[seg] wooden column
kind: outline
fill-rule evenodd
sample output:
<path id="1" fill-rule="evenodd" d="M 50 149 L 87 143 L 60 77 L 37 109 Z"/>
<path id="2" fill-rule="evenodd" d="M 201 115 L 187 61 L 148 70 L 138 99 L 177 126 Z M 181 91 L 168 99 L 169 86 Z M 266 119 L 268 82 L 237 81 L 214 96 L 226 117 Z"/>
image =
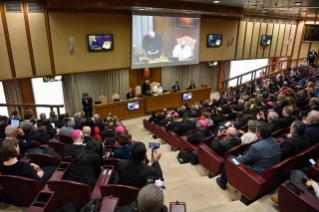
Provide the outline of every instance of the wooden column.
<path id="1" fill-rule="evenodd" d="M 32 85 L 31 79 L 29 78 L 27 79 L 22 79 L 18 81 L 20 81 L 20 85 L 22 100 L 24 104 L 30 103 L 34 104 L 35 103 L 33 90 Z M 34 107 L 30 107 L 27 109 L 31 109 L 34 117 L 37 117 L 36 108 Z M 20 115 L 23 117 L 23 114 Z"/>
<path id="2" fill-rule="evenodd" d="M 224 88 L 223 89 L 223 85 L 222 81 L 224 80 L 225 66 L 225 61 L 221 61 L 220 64 L 219 78 L 218 82 L 219 81 L 218 87 L 218 91 L 222 91 Z"/>

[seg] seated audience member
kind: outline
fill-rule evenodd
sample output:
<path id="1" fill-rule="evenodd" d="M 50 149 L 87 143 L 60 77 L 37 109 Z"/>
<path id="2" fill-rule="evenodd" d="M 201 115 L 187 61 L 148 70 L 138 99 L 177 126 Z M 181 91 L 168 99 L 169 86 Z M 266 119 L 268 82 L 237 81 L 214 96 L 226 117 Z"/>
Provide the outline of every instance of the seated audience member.
<path id="1" fill-rule="evenodd" d="M 66 112 L 64 115 L 63 124 L 63 126 L 68 126 L 68 121 L 70 120 L 69 115 L 70 114 Z"/>
<path id="2" fill-rule="evenodd" d="M 166 126 L 168 123 L 169 122 L 171 121 L 171 114 L 167 114 L 164 120 L 163 118 L 159 123 L 159 126 Z"/>
<path id="3" fill-rule="evenodd" d="M 236 128 L 232 127 L 230 127 L 226 130 L 226 134 L 225 139 L 220 138 L 223 133 L 224 135 L 225 131 L 225 129 L 222 133 L 219 129 L 217 135 L 213 140 L 211 143 L 211 146 L 212 150 L 222 157 L 223 157 L 224 153 L 228 151 L 230 149 L 241 144 L 241 139 L 237 137 L 237 132 Z"/>
<path id="4" fill-rule="evenodd" d="M 288 106 L 292 107 L 292 109 L 294 112 L 297 108 L 296 102 L 294 98 L 290 97 L 288 97 Z"/>
<path id="5" fill-rule="evenodd" d="M 136 201 L 130 204 L 130 206 L 124 206 L 116 208 L 115 208 L 114 212 L 130 212 L 134 211 L 145 212 L 168 212 L 167 208 L 164 204 L 164 197 L 163 193 L 159 188 L 159 187 L 153 184 L 150 184 L 145 186 L 140 190 Z"/>
<path id="6" fill-rule="evenodd" d="M 36 123 L 36 121 L 32 118 L 33 116 L 33 111 L 30 109 L 28 109 L 25 111 L 31 114 L 31 118 L 30 122 L 33 123 L 34 126 Z"/>
<path id="7" fill-rule="evenodd" d="M 7 120 L 7 122 L 10 126 L 11 124 L 11 120 L 14 119 L 12 120 L 17 120 L 21 121 L 21 119 L 20 115 L 18 111 L 14 110 L 13 112 L 12 110 L 11 117 L 11 118 Z"/>
<path id="8" fill-rule="evenodd" d="M 83 128 L 83 124 L 81 122 L 82 118 L 81 113 L 76 113 L 74 114 L 74 118 L 75 124 L 74 129 L 82 130 Z"/>
<path id="9" fill-rule="evenodd" d="M 75 122 L 73 120 L 69 120 L 67 124 L 69 126 L 65 127 L 67 126 L 63 126 L 60 130 L 58 127 L 57 131 L 57 135 L 63 135 L 70 136 L 71 138 L 72 134 L 73 130 L 74 132 Z"/>
<path id="10" fill-rule="evenodd" d="M 190 143 L 198 146 L 202 140 L 209 137 L 213 135 L 213 134 L 208 128 L 207 130 L 208 124 L 209 123 L 205 120 L 202 120 L 199 128 L 201 130 L 192 133 L 187 136 L 187 141 Z"/>
<path id="11" fill-rule="evenodd" d="M 49 133 L 48 135 L 47 128 L 45 127 L 43 127 L 42 132 L 44 134 L 39 134 L 35 131 L 34 131 L 32 126 L 30 125 L 25 125 L 23 128 L 23 130 L 28 137 L 33 140 L 42 143 L 40 144 L 45 144 L 45 142 L 50 140 Z"/>
<path id="12" fill-rule="evenodd" d="M 248 121 L 247 117 L 246 119 L 245 117 L 243 113 L 244 112 L 238 112 L 236 116 L 238 121 L 238 122 L 234 124 L 234 127 L 237 129 L 239 129 L 244 126 L 247 125 Z"/>
<path id="13" fill-rule="evenodd" d="M 126 98 L 129 99 L 133 99 L 134 97 L 134 93 L 132 92 L 132 88 L 129 88 L 129 90 L 126 95 Z"/>
<path id="14" fill-rule="evenodd" d="M 306 58 L 305 60 L 304 58 L 304 61 L 298 66 L 301 68 L 305 68 L 303 69 L 307 68 L 308 63 Z"/>
<path id="15" fill-rule="evenodd" d="M 107 126 L 109 122 L 113 122 L 116 127 L 117 125 L 117 116 L 112 116 L 112 113 L 107 114 L 109 115 L 104 119 L 104 126 Z"/>
<path id="16" fill-rule="evenodd" d="M 214 124 L 217 125 L 225 121 L 227 119 L 225 118 L 227 117 L 223 116 L 223 112 L 222 108 L 219 107 L 215 109 L 215 116 L 213 113 L 212 118 Z"/>
<path id="17" fill-rule="evenodd" d="M 209 124 L 207 125 L 210 126 L 214 124 L 213 120 L 209 118 L 209 116 L 208 112 L 203 112 L 201 118 L 201 120 L 197 121 L 196 126 L 198 128 L 200 128 L 201 121 L 205 121 Z"/>
<path id="18" fill-rule="evenodd" d="M 245 108 L 241 111 L 246 115 L 248 115 L 252 113 L 252 111 L 250 109 L 250 102 L 245 102 L 244 107 Z"/>
<path id="19" fill-rule="evenodd" d="M 241 142 L 242 144 L 247 143 L 249 143 L 257 139 L 258 138 L 256 134 L 256 130 L 257 124 L 258 122 L 255 120 L 249 120 L 248 123 L 248 132 L 246 133 L 241 130 L 238 130 L 239 133 L 243 135 L 240 137 L 242 142 Z"/>
<path id="20" fill-rule="evenodd" d="M 180 91 L 180 89 L 179 82 L 177 81 L 175 81 L 175 83 L 172 87 L 173 90 L 174 88 L 174 91 Z"/>
<path id="21" fill-rule="evenodd" d="M 236 119 L 237 114 L 238 110 L 237 112 L 238 106 L 236 104 L 232 104 L 234 105 L 231 105 L 231 113 L 225 118 L 228 120 L 232 120 Z"/>
<path id="22" fill-rule="evenodd" d="M 180 117 L 183 117 L 184 114 L 188 114 L 190 116 L 191 115 L 187 109 L 187 108 L 184 104 L 182 107 L 178 112 Z"/>
<path id="23" fill-rule="evenodd" d="M 173 115 L 173 120 L 171 120 L 171 121 L 167 123 L 166 127 L 166 131 L 171 131 L 169 130 L 173 131 L 177 123 L 180 123 L 178 122 L 179 120 L 179 115 L 176 111 Z"/>
<path id="24" fill-rule="evenodd" d="M 174 128 L 174 132 L 179 136 L 181 136 L 185 134 L 187 132 L 191 130 L 196 129 L 196 123 L 189 120 L 189 118 L 188 114 L 184 114 L 182 119 L 179 120 L 179 123 L 176 124 Z"/>
<path id="25" fill-rule="evenodd" d="M 95 113 L 93 116 L 94 122 L 95 122 L 95 126 L 97 126 L 98 127 L 103 125 L 102 120 L 100 118 L 99 114 Z"/>
<path id="26" fill-rule="evenodd" d="M 11 140 L 16 138 L 19 139 L 18 142 L 21 155 L 25 153 L 27 149 L 36 147 L 35 146 L 35 145 L 32 141 L 32 140 L 29 136 L 25 134 L 23 130 L 14 125 L 8 125 L 5 129 L 5 139 L 11 139 Z M 0 145 L 3 140 L 4 140 L 3 138 L 1 141 L 0 139 Z"/>
<path id="27" fill-rule="evenodd" d="M 307 119 L 307 123 L 305 133 L 309 136 L 310 140 L 310 146 L 312 146 L 318 143 L 319 143 L 319 112 L 317 111 L 310 111 L 308 114 Z"/>
<path id="28" fill-rule="evenodd" d="M 281 160 L 284 160 L 297 154 L 310 147 L 310 141 L 309 137 L 305 132 L 306 127 L 305 124 L 300 121 L 294 121 L 291 126 L 290 129 L 290 134 L 287 134 L 287 139 L 283 142 L 280 144 L 281 154 Z"/>
<path id="29" fill-rule="evenodd" d="M 291 116 L 293 112 L 292 107 L 288 106 L 286 106 L 283 110 L 282 112 L 283 118 L 280 118 L 278 121 L 281 129 L 282 128 L 286 128 L 290 126 L 295 119 Z"/>
<path id="30" fill-rule="evenodd" d="M 50 115 L 49 119 L 52 124 L 54 121 L 54 117 L 56 116 L 55 111 L 51 111 L 50 114 Z"/>
<path id="31" fill-rule="evenodd" d="M 99 136 L 100 131 L 98 127 L 96 127 L 94 121 L 90 119 L 87 119 L 87 121 L 85 125 L 83 126 L 89 126 L 91 129 L 91 136 L 92 138 L 96 138 L 101 141 L 102 139 L 100 135 Z"/>
<path id="32" fill-rule="evenodd" d="M 154 121 L 156 118 L 156 113 L 154 112 L 152 112 L 151 116 L 148 120 L 149 123 L 155 122 Z"/>
<path id="33" fill-rule="evenodd" d="M 251 145 L 250 149 L 242 154 L 238 156 L 238 160 L 245 164 L 248 167 L 261 176 L 267 169 L 273 166 L 281 161 L 281 153 L 280 148 L 276 139 L 271 136 L 271 129 L 268 124 L 260 121 L 257 125 L 257 135 L 261 140 Z M 226 162 L 222 171 L 221 176 L 216 179 L 216 181 L 220 188 L 224 190 L 226 189 L 227 181 Z M 234 157 L 236 156 L 230 156 L 227 158 Z"/>
<path id="34" fill-rule="evenodd" d="M 281 99 L 280 102 L 279 106 L 277 107 L 276 111 L 278 114 L 282 114 L 283 109 L 287 106 L 288 106 L 288 100 L 286 99 Z"/>
<path id="35" fill-rule="evenodd" d="M 0 164 L 0 171 L 2 175 L 12 175 L 30 178 L 40 181 L 43 187 L 46 185 L 46 181 L 50 179 L 54 172 L 56 168 L 56 167 L 49 166 L 45 167 L 41 167 L 41 168 L 37 165 L 36 164 L 23 161 L 18 161 L 17 158 L 20 152 L 18 142 L 19 141 L 15 138 L 11 139 L 6 139 L 2 142 L 1 147 L 1 152 L 2 158 L 4 162 Z"/>
<path id="36" fill-rule="evenodd" d="M 154 124 L 159 124 L 159 122 L 165 118 L 166 117 L 164 117 L 162 112 L 157 112 L 156 114 L 156 118 L 154 120 Z"/>
<path id="37" fill-rule="evenodd" d="M 81 111 L 81 117 L 82 115 L 81 122 L 83 126 L 85 124 L 87 119 L 86 116 L 85 112 L 83 111 Z"/>
<path id="38" fill-rule="evenodd" d="M 47 129 L 48 135 L 49 133 L 50 138 L 54 137 L 56 134 L 56 132 L 55 127 L 54 129 L 51 123 L 48 119 L 46 119 L 42 122 L 42 126 L 45 126 Z"/>
<path id="39" fill-rule="evenodd" d="M 278 122 L 278 114 L 275 112 L 270 112 L 269 114 L 268 112 L 267 120 L 271 128 L 271 131 L 274 132 L 280 129 L 280 124 Z"/>
<path id="40" fill-rule="evenodd" d="M 20 127 L 22 130 L 24 126 L 29 125 L 33 128 L 34 132 L 36 130 L 33 123 L 31 122 L 32 118 L 32 115 L 30 111 L 28 109 L 24 114 L 24 120 L 20 122 Z"/>
<path id="41" fill-rule="evenodd" d="M 223 114 L 230 114 L 231 112 L 231 106 L 228 104 L 226 99 L 223 99 L 222 102 L 223 103 L 221 107 L 223 111 Z"/>
<path id="42" fill-rule="evenodd" d="M 84 142 L 84 138 L 83 133 L 79 130 L 74 130 L 72 134 L 72 138 L 74 142 L 73 144 L 67 144 L 67 145 L 63 147 L 62 158 L 61 156 L 62 160 L 64 157 L 71 156 L 73 157 L 74 153 L 78 150 L 84 147 L 85 146 Z"/>
<path id="43" fill-rule="evenodd" d="M 94 188 L 101 171 L 102 163 L 101 165 L 102 153 L 103 149 L 102 144 L 98 139 L 92 138 L 87 143 L 83 149 L 81 149 L 74 154 L 72 158 L 72 164 L 70 172 L 66 180 L 76 181 L 79 182 L 84 183 L 90 186 L 92 190 L 92 192 Z"/>
<path id="44" fill-rule="evenodd" d="M 104 131 L 100 132 L 100 134 L 103 139 L 106 138 L 107 138 L 105 142 L 105 145 L 115 145 L 115 127 L 113 122 L 109 122 L 109 123 L 106 127 L 105 125 Z"/>
<path id="45" fill-rule="evenodd" d="M 158 177 L 162 178 L 163 176 L 161 168 L 158 162 L 162 154 L 158 151 L 154 151 L 153 158 L 154 156 L 154 162 L 147 162 L 146 153 L 147 151 L 144 143 L 140 142 L 135 142 L 132 147 L 131 152 L 132 161 L 126 160 L 120 160 L 117 166 L 116 174 L 114 182 L 116 184 L 127 185 L 136 187 L 141 188 L 146 185 L 148 177 Z"/>
<path id="46" fill-rule="evenodd" d="M 161 83 L 156 83 L 158 84 L 154 86 L 152 90 L 152 92 L 158 94 L 163 93 L 163 90 L 160 84 Z"/>
<path id="47" fill-rule="evenodd" d="M 133 145 L 131 142 L 131 138 L 125 133 L 119 133 L 117 136 L 117 138 L 115 146 L 119 147 L 119 149 L 114 150 L 114 153 L 112 157 L 113 158 L 123 159 L 132 160 L 130 153 Z"/>
<path id="48" fill-rule="evenodd" d="M 46 121 L 46 114 L 44 113 L 40 113 L 40 120 L 44 121 L 45 119 Z"/>
<path id="49" fill-rule="evenodd" d="M 190 86 L 189 84 L 188 90 L 195 89 L 196 89 L 196 87 L 194 81 L 191 81 Z"/>
<path id="50" fill-rule="evenodd" d="M 307 106 L 307 101 L 304 99 L 303 99 L 301 94 L 299 93 L 295 93 L 294 95 L 296 100 L 296 104 L 298 108 L 303 108 L 303 107 Z"/>
<path id="51" fill-rule="evenodd" d="M 314 110 L 319 111 L 319 102 L 318 98 L 314 97 L 312 97 L 309 101 L 310 108 L 303 111 L 302 110 L 301 116 L 307 116 L 310 111 Z"/>
<path id="52" fill-rule="evenodd" d="M 2 139 L 6 137 L 5 130 L 6 126 L 7 128 L 8 123 L 6 121 L 2 120 L 0 122 L 0 139 Z"/>
<path id="53" fill-rule="evenodd" d="M 91 128 L 88 126 L 83 127 L 83 131 L 82 129 L 84 141 L 83 143 L 86 144 L 91 138 Z"/>
<path id="54" fill-rule="evenodd" d="M 64 114 L 60 114 L 58 118 L 59 119 L 55 124 L 56 128 L 60 128 L 61 129 L 64 125 L 65 127 L 64 123 L 65 125 L 64 121 L 65 115 Z"/>
<path id="55" fill-rule="evenodd" d="M 287 82 L 285 82 L 287 81 L 283 82 L 283 88 L 279 93 L 279 94 L 283 94 L 290 89 L 290 88 Z"/>
<path id="56" fill-rule="evenodd" d="M 244 109 L 244 100 L 243 99 L 239 99 L 238 102 L 238 106 L 237 111 L 243 111 Z"/>

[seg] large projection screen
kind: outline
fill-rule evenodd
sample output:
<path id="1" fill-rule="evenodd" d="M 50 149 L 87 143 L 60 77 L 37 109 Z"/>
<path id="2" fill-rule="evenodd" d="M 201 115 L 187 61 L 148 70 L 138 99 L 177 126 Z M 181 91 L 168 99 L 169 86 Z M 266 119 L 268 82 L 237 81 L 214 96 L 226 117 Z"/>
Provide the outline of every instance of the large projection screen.
<path id="1" fill-rule="evenodd" d="M 182 65 L 198 64 L 199 45 L 200 33 L 200 16 L 177 16 L 173 14 L 147 13 L 141 12 L 133 12 L 132 17 L 132 49 L 131 68 L 134 69 L 158 67 Z"/>

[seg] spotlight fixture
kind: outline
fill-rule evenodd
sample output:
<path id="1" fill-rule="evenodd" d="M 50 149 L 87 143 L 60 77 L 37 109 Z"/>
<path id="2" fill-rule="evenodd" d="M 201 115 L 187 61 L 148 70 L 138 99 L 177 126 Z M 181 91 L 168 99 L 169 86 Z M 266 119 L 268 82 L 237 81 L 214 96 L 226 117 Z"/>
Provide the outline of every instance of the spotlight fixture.
<path id="1" fill-rule="evenodd" d="M 257 5 L 251 5 L 252 9 L 253 8 L 257 7 Z"/>
<path id="2" fill-rule="evenodd" d="M 295 2 L 295 5 L 302 5 L 302 2 Z"/>
<path id="3" fill-rule="evenodd" d="M 185 13 L 191 13 L 191 11 L 185 11 Z"/>
<path id="4" fill-rule="evenodd" d="M 266 10 L 262 10 L 262 12 L 269 12 Z"/>
<path id="5" fill-rule="evenodd" d="M 138 10 L 142 11 L 146 9 L 144 8 L 139 8 Z"/>
<path id="6" fill-rule="evenodd" d="M 300 11 L 303 12 L 308 12 L 306 11 Z"/>
<path id="7" fill-rule="evenodd" d="M 227 14 L 222 14 L 222 16 L 227 16 Z"/>
<path id="8" fill-rule="evenodd" d="M 213 3 L 220 3 L 220 1 L 218 0 L 214 0 Z"/>

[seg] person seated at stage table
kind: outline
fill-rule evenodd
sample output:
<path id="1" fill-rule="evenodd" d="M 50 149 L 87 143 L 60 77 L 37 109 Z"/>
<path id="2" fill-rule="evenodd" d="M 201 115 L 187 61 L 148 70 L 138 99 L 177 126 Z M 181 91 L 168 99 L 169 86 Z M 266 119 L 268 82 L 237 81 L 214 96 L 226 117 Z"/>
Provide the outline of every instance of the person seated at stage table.
<path id="1" fill-rule="evenodd" d="M 164 45 L 163 40 L 161 35 L 157 34 L 153 31 L 150 31 L 148 34 L 143 37 L 142 45 L 145 52 L 147 58 L 160 58 L 162 54 L 162 49 Z"/>
<path id="2" fill-rule="evenodd" d="M 174 91 L 180 91 L 180 89 L 179 82 L 177 81 L 175 81 L 175 83 L 172 87 L 173 90 L 174 88 Z"/>
<path id="3" fill-rule="evenodd" d="M 151 96 L 152 95 L 150 89 L 151 91 L 150 87 L 150 83 L 149 80 L 147 80 L 143 83 L 142 88 L 142 94 L 145 96 Z"/>
<path id="4" fill-rule="evenodd" d="M 185 113 L 183 116 L 183 118 L 179 119 L 179 124 L 178 122 L 174 128 L 174 132 L 179 136 L 181 136 L 183 135 L 187 132 L 191 130 L 196 129 L 196 123 L 189 120 L 189 115 Z"/>
<path id="5" fill-rule="evenodd" d="M 184 59 L 188 59 L 192 56 L 193 52 L 192 54 L 192 49 L 187 45 L 185 41 L 181 41 L 181 43 L 175 46 L 173 51 L 172 53 L 173 57 L 177 57 L 182 60 Z"/>
<path id="6" fill-rule="evenodd" d="M 194 81 L 191 81 L 190 86 L 189 84 L 188 90 L 195 89 L 196 89 L 196 87 Z"/>
<path id="7" fill-rule="evenodd" d="M 52 166 L 48 166 L 40 168 L 38 165 L 24 161 L 18 161 L 17 157 L 20 153 L 20 149 L 18 144 L 18 140 L 15 138 L 12 139 L 6 139 L 2 142 L 1 147 L 1 152 L 3 161 L 5 161 L 0 164 L 0 171 L 2 175 L 11 175 L 25 177 L 34 179 L 40 181 L 43 187 L 46 185 L 46 181 L 50 179 L 54 172 L 56 168 Z"/>
<path id="8" fill-rule="evenodd" d="M 129 90 L 126 95 L 126 98 L 129 99 L 133 99 L 134 97 L 134 93 L 132 92 L 132 88 L 129 88 Z"/>
<path id="9" fill-rule="evenodd" d="M 163 93 L 163 90 L 159 82 L 158 84 L 153 87 L 152 92 L 158 94 Z"/>
<path id="10" fill-rule="evenodd" d="M 190 143 L 198 146 L 202 140 L 203 140 L 213 135 L 213 134 L 208 128 L 207 130 L 208 124 L 209 123 L 205 120 L 201 121 L 200 124 L 199 129 L 201 130 L 192 133 L 187 136 L 187 141 Z"/>

